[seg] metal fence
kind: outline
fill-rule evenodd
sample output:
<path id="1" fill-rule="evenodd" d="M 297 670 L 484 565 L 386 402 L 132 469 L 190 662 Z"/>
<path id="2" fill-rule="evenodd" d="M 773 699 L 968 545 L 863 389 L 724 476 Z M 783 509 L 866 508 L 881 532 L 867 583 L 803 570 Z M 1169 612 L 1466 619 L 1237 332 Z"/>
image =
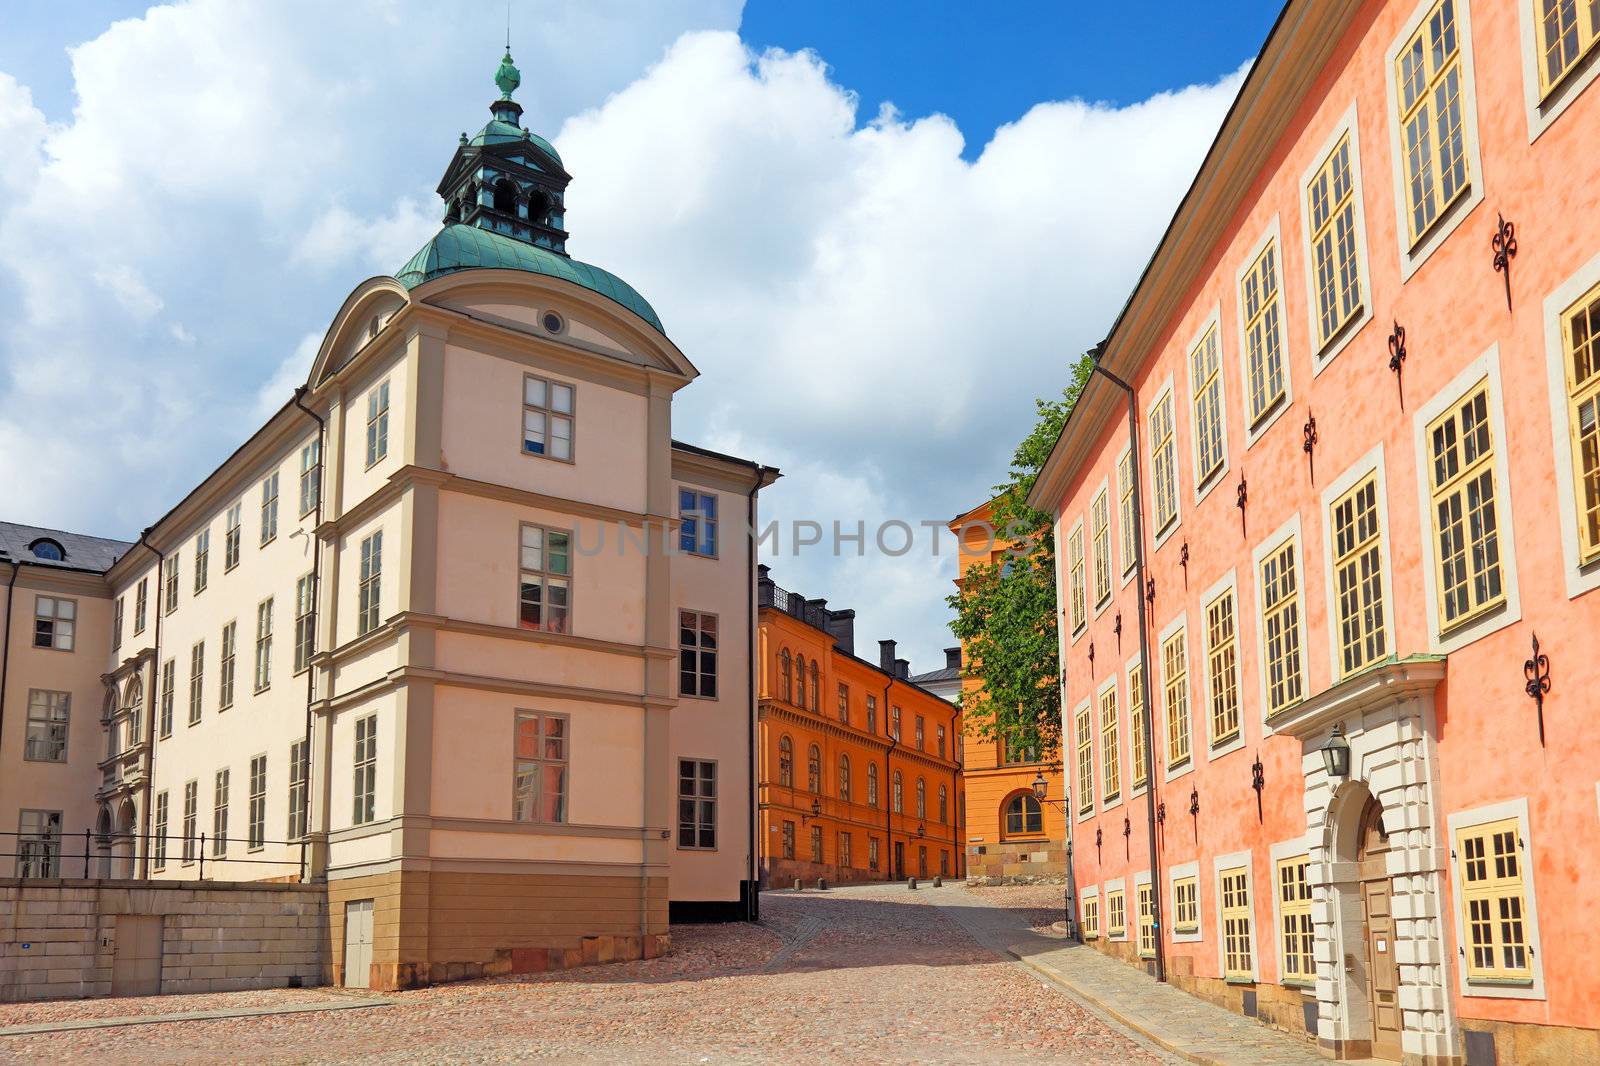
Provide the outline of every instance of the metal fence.
<path id="1" fill-rule="evenodd" d="M 117 845 L 136 842 L 154 845 L 148 852 L 152 871 L 170 871 L 175 865 L 184 871 L 193 866 L 194 880 L 205 880 L 208 862 L 215 872 L 217 865 L 238 864 L 278 866 L 297 873 L 303 882 L 306 874 L 307 852 L 306 841 L 207 836 L 204 832 L 194 836 L 121 833 L 106 836 L 87 829 L 80 834 L 30 833 L 0 831 L 0 844 L 10 843 L 12 851 L 0 852 L 0 859 L 15 859 L 14 876 L 24 879 L 53 879 L 69 877 L 80 871 L 84 880 L 103 875 L 93 873 L 94 867 L 138 860 L 143 853 L 123 854 L 114 850 Z M 265 858 L 252 853 L 270 846 L 296 847 L 299 856 L 292 859 Z M 230 845 L 238 844 L 247 852 L 243 857 L 228 853 Z"/>

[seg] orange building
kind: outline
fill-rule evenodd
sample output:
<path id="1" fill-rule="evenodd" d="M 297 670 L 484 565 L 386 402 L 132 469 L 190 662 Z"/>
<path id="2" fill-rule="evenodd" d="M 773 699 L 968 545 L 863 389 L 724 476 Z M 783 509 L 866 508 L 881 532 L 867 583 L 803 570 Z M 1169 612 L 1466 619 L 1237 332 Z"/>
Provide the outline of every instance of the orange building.
<path id="1" fill-rule="evenodd" d="M 1048 796 L 1061 797 L 1063 774 L 1057 751 L 1012 751 L 999 738 L 986 738 L 971 732 L 972 722 L 968 719 L 962 773 L 967 805 L 965 855 L 967 880 L 985 884 L 1063 880 L 1066 875 L 1066 822 L 1060 804 L 1042 804 L 1034 797 L 1032 782 L 1042 774 L 1048 782 Z M 1013 544 L 995 533 L 989 501 L 950 522 L 959 546 L 957 587 L 961 586 L 971 566 L 1000 562 Z M 962 693 L 978 691 L 982 683 L 969 678 L 961 682 Z"/>
<path id="2" fill-rule="evenodd" d="M 823 599 L 808 600 L 775 585 L 762 565 L 759 583 L 759 698 L 758 835 L 762 884 L 782 887 L 797 878 L 846 882 L 960 875 L 961 790 L 959 713 L 954 705 L 910 680 L 908 662 L 897 658 L 894 640 L 880 641 L 880 662 L 875 665 L 854 655 L 854 611 L 829 609 Z"/>

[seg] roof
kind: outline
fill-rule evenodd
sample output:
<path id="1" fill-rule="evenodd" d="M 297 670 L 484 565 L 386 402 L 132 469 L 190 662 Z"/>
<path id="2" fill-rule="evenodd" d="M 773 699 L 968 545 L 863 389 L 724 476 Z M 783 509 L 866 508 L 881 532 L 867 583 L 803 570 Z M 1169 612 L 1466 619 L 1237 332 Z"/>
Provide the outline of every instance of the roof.
<path id="1" fill-rule="evenodd" d="M 910 676 L 909 680 L 920 685 L 934 684 L 943 682 L 958 681 L 961 677 L 961 667 L 947 667 Z"/>
<path id="2" fill-rule="evenodd" d="M 517 125 L 494 119 L 487 123 L 478 133 L 471 137 L 468 143 L 475 146 L 514 143 L 528 141 L 548 155 L 559 165 L 563 165 L 561 158 L 549 141 L 537 134 Z"/>
<path id="3" fill-rule="evenodd" d="M 396 272 L 396 278 L 409 289 L 415 289 L 426 282 L 449 273 L 476 268 L 521 270 L 567 281 L 608 298 L 637 315 L 665 337 L 665 330 L 652 307 L 634 288 L 607 271 L 523 241 L 465 224 L 446 225 Z"/>
<path id="4" fill-rule="evenodd" d="M 133 546 L 132 542 L 95 537 L 47 528 L 0 521 L 0 557 L 36 566 L 67 570 L 103 573 Z M 65 558 L 61 561 L 38 558 L 31 547 L 40 540 L 52 540 L 61 546 Z"/>
<path id="5" fill-rule="evenodd" d="M 688 453 L 728 462 L 747 467 L 753 470 L 770 470 L 774 473 L 778 473 L 777 468 L 767 467 L 755 461 L 712 450 L 676 439 L 672 439 L 671 444 L 674 449 Z"/>

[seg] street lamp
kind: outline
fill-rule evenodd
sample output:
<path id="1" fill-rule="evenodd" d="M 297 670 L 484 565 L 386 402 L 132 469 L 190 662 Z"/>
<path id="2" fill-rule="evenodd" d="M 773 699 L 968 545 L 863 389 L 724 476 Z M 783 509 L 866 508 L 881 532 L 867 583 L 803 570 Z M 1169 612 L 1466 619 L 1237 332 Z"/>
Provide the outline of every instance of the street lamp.
<path id="1" fill-rule="evenodd" d="M 1041 771 L 1032 782 L 1032 788 L 1035 799 L 1042 804 L 1046 799 L 1048 788 L 1048 783 Z"/>
<path id="2" fill-rule="evenodd" d="M 1336 723 L 1327 744 L 1320 749 L 1326 772 L 1329 777 L 1347 777 L 1350 769 L 1350 746 L 1344 738 L 1342 723 Z"/>

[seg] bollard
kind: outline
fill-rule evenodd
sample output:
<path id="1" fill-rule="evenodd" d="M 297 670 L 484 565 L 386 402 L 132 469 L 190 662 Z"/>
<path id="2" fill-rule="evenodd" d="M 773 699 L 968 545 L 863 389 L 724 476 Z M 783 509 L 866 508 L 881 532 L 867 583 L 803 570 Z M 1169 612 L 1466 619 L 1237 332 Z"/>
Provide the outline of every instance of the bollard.
<path id="1" fill-rule="evenodd" d="M 939 888 L 943 886 L 942 876 L 937 876 L 933 879 L 933 883 L 932 887 Z"/>
<path id="2" fill-rule="evenodd" d="M 795 878 L 793 886 L 793 890 L 798 891 L 803 891 L 803 881 L 799 878 Z"/>
<path id="3" fill-rule="evenodd" d="M 918 887 L 917 881 L 915 877 L 908 877 L 906 882 L 908 890 L 916 890 Z"/>
<path id="4" fill-rule="evenodd" d="M 828 884 L 825 878 L 817 878 L 815 886 L 818 891 L 826 891 L 828 888 Z"/>

